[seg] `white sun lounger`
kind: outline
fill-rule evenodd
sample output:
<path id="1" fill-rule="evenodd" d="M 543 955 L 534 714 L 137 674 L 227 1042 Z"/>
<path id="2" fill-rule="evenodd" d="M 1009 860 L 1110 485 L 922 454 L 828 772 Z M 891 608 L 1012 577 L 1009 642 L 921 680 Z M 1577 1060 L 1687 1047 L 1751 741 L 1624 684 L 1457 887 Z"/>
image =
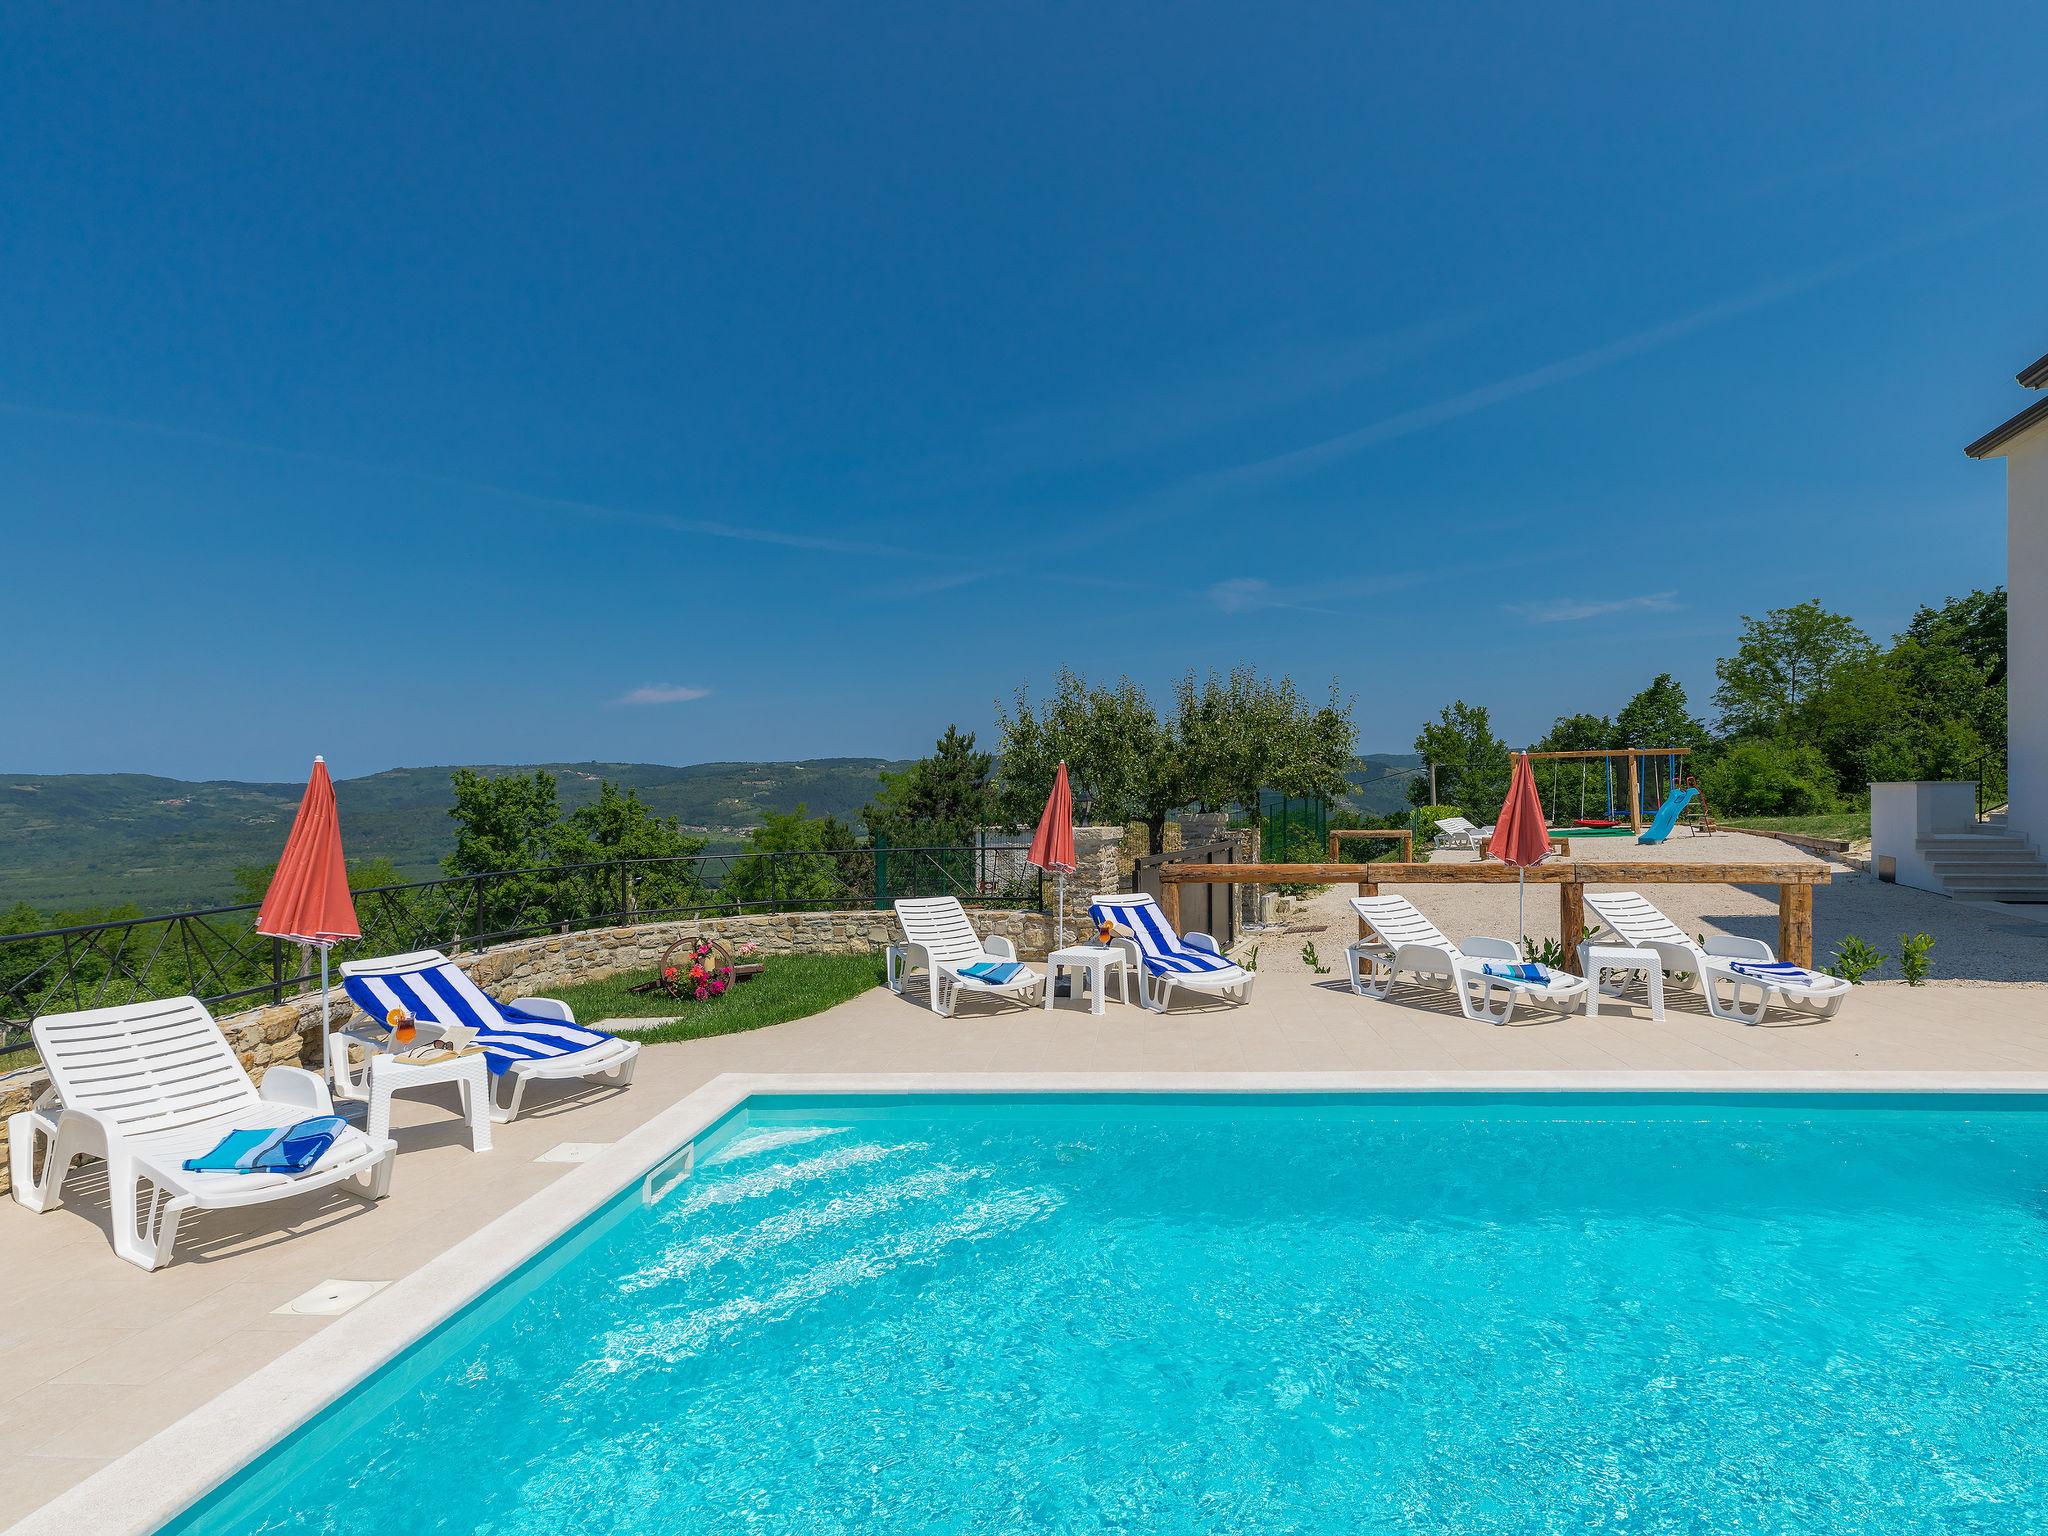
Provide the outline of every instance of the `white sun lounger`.
<path id="1" fill-rule="evenodd" d="M 1446 815 L 1436 826 L 1436 847 L 1441 848 L 1479 848 L 1480 829 L 1459 815 Z M 1485 827 L 1485 831 L 1493 831 L 1493 827 Z"/>
<path id="2" fill-rule="evenodd" d="M 969 967 L 1018 965 L 1015 946 L 1000 934 L 983 941 L 956 897 L 900 898 L 893 903 L 906 942 L 889 953 L 887 983 L 900 994 L 911 970 L 926 970 L 929 980 L 929 1007 L 943 1018 L 953 1016 L 961 992 L 986 995 L 1029 1006 L 1043 995 L 1044 977 L 1022 965 L 1004 980 L 996 981 L 965 973 Z"/>
<path id="3" fill-rule="evenodd" d="M 323 1079 L 311 1072 L 283 1065 L 269 1067 L 258 1090 L 204 1004 L 191 996 L 36 1018 L 31 1033 L 52 1084 L 34 1108 L 9 1118 L 12 1189 L 16 1201 L 38 1213 L 57 1207 L 71 1163 L 82 1156 L 106 1162 L 113 1242 L 117 1255 L 149 1271 L 169 1262 L 181 1218 L 189 1211 L 226 1209 L 265 1203 L 356 1180 L 367 1199 L 382 1199 L 388 1191 L 396 1145 L 350 1127 L 305 1173 L 186 1171 L 182 1163 L 211 1151 L 232 1131 L 281 1127 L 333 1112 Z"/>
<path id="4" fill-rule="evenodd" d="M 1761 940 L 1732 936 L 1714 936 L 1700 945 L 1637 891 L 1587 893 L 1584 903 L 1623 944 L 1657 953 L 1664 971 L 1688 973 L 1698 985 L 1713 1016 L 1750 1025 L 1759 1023 L 1774 1001 L 1821 1019 L 1834 1016 L 1851 987 L 1848 981 L 1806 968 L 1778 962 L 1771 946 Z M 1754 988 L 1757 1000 L 1752 1007 L 1744 1007 L 1745 991 Z M 1720 989 L 1724 983 L 1729 989 L 1725 1000 Z"/>
<path id="5" fill-rule="evenodd" d="M 1356 942 L 1347 948 L 1352 989 L 1356 994 L 1385 1000 L 1401 974 L 1449 979 L 1465 1018 L 1508 1024 L 1519 999 L 1568 1012 L 1588 995 L 1585 979 L 1552 969 L 1544 982 L 1487 974 L 1488 967 L 1503 967 L 1522 962 L 1514 943 L 1501 938 L 1475 937 L 1455 945 L 1403 896 L 1351 897 L 1349 905 L 1378 937 Z"/>
<path id="6" fill-rule="evenodd" d="M 1164 1012 L 1169 1007 L 1175 987 L 1211 994 L 1241 1003 L 1248 1002 L 1255 975 L 1222 955 L 1214 937 L 1205 933 L 1177 934 L 1150 894 L 1134 893 L 1095 895 L 1089 910 L 1095 922 L 1114 921 L 1131 936 L 1121 940 L 1139 977 L 1141 1004 L 1154 1011 Z"/>
<path id="7" fill-rule="evenodd" d="M 484 1048 L 491 1086 L 491 1119 L 502 1124 L 517 1117 L 526 1086 L 531 1082 L 591 1079 L 622 1089 L 631 1085 L 641 1044 L 576 1025 L 570 1006 L 556 999 L 523 997 L 501 1005 L 439 950 L 425 950 L 388 957 L 345 962 L 340 968 L 346 992 L 367 1017 L 381 1023 L 393 1006 L 403 1006 L 419 1021 L 465 1026 L 476 1031 L 476 1043 Z M 347 1078 L 347 1040 L 332 1034 L 327 1042 L 328 1060 L 346 1097 L 359 1091 Z"/>

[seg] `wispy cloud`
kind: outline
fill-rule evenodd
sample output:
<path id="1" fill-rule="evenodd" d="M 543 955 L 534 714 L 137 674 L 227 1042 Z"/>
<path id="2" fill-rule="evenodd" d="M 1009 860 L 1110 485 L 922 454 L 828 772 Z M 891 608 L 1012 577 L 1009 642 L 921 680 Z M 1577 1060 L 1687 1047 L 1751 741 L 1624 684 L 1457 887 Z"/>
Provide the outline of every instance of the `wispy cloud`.
<path id="1" fill-rule="evenodd" d="M 603 520 L 630 523 L 691 536 L 828 553 L 868 555 L 923 561 L 944 557 L 933 550 L 788 531 L 751 520 L 738 521 L 608 505 L 582 499 L 550 495 L 315 450 L 292 448 L 142 419 L 0 400 L 0 413 L 25 419 L 101 428 L 400 480 L 415 484 Z"/>
<path id="2" fill-rule="evenodd" d="M 1335 617 L 1352 617 L 1345 609 L 1328 605 L 1411 586 L 1424 579 L 1424 573 L 1415 572 L 1277 588 L 1261 577 L 1233 577 L 1213 583 L 1208 589 L 1208 597 L 1218 610 L 1229 615 L 1279 610 Z"/>
<path id="3" fill-rule="evenodd" d="M 1543 624 L 1580 621 L 1629 612 L 1668 612 L 1680 608 L 1675 592 L 1667 591 L 1605 600 L 1583 600 L 1565 599 L 1544 603 L 1511 605 L 1510 610 L 1532 623 Z"/>
<path id="4" fill-rule="evenodd" d="M 1307 474 L 1375 446 L 1426 431 L 1659 350 L 1711 328 L 1822 287 L 1869 266 L 1907 252 L 1966 236 L 2042 203 L 2040 197 L 2026 197 L 1760 285 L 1597 346 L 1433 402 L 1406 409 L 1294 449 L 1189 476 L 1128 510 L 1118 525 L 1126 528 L 1132 515 L 1166 516 L 1193 503 L 1212 501 L 1237 493 L 1262 490 Z"/>
<path id="5" fill-rule="evenodd" d="M 711 689 L 703 687 L 672 684 L 648 684 L 631 690 L 614 701 L 615 705 L 636 706 L 672 704 L 697 700 L 709 696 Z"/>

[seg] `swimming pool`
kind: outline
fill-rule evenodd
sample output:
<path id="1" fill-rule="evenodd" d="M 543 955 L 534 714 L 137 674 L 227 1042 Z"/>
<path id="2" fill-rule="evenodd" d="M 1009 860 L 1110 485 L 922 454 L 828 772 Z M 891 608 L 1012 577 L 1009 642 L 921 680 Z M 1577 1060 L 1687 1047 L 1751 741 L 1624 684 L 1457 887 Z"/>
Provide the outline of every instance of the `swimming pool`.
<path id="1" fill-rule="evenodd" d="M 1431 1095 L 754 1098 L 700 1140 L 689 1176 L 631 1188 L 547 1253 L 164 1529 L 181 1536 L 384 1533 L 1118 1531 L 2034 1531 L 2048 1518 L 2048 1124 L 2038 1098 Z"/>

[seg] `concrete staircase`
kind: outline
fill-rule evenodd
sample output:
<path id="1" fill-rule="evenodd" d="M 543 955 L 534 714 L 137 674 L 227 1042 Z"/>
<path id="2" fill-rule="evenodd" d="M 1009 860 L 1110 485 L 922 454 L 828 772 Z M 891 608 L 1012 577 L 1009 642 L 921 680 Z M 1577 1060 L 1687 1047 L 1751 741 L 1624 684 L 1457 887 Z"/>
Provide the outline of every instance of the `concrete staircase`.
<path id="1" fill-rule="evenodd" d="M 1918 838 L 1916 847 L 1949 896 L 1957 900 L 2048 902 L 2048 864 L 2025 838 L 2004 828 L 2003 816 L 1996 816 L 1969 831 L 1931 833 Z"/>

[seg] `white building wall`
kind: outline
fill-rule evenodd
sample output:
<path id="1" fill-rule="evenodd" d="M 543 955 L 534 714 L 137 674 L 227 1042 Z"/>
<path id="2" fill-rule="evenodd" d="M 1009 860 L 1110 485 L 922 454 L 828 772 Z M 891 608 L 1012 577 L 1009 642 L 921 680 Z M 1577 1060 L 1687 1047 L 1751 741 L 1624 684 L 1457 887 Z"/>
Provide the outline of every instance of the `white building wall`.
<path id="1" fill-rule="evenodd" d="M 2037 427 L 2007 447 L 2009 640 L 2008 666 L 2010 829 L 2027 837 L 2039 849 L 2048 850 L 2048 425 Z"/>

